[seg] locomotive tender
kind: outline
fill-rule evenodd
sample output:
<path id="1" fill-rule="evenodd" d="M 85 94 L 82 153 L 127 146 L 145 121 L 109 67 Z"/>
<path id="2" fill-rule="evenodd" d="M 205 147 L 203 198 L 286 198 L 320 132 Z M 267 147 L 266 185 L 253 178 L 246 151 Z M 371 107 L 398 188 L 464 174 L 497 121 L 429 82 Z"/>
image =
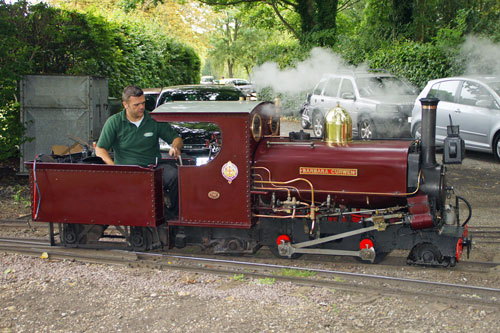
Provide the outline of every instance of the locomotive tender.
<path id="1" fill-rule="evenodd" d="M 165 218 L 161 171 L 152 167 L 95 164 L 96 158 L 87 158 L 78 163 L 58 163 L 56 159 L 39 159 L 25 164 L 29 170 L 32 193 L 33 221 L 50 223 L 52 245 L 54 241 L 53 223 L 58 224 L 61 241 L 65 246 L 95 246 L 104 235 L 107 226 L 114 226 L 125 239 L 129 247 L 136 250 L 148 250 L 161 247 L 180 248 L 190 245 L 199 245 L 215 253 L 238 254 L 252 254 L 265 245 L 278 257 L 296 258 L 303 254 L 342 255 L 355 257 L 367 262 L 378 262 L 394 249 L 409 250 L 408 264 L 439 266 L 454 266 L 459 260 L 464 248 L 470 249 L 467 227 L 471 210 L 466 200 L 458 196 L 452 201 L 453 188 L 446 186 L 444 166 L 436 162 L 434 137 L 437 100 L 423 99 L 423 140 L 388 140 L 352 141 L 350 117 L 341 107 L 334 108 L 326 115 L 326 138 L 311 138 L 304 132 L 292 132 L 288 137 L 280 136 L 280 119 L 277 105 L 269 102 L 185 102 L 161 106 L 150 114 L 158 121 L 216 124 L 221 134 L 216 142 L 207 143 L 213 153 L 206 164 L 197 165 L 192 157 L 184 154 L 178 166 L 179 184 L 179 216 Z M 446 143 L 444 162 L 460 163 L 464 151 L 458 136 Z M 460 221 L 458 205 L 462 202 L 468 206 L 469 216 L 464 223 Z M 166 158 L 162 163 L 177 162 Z"/>

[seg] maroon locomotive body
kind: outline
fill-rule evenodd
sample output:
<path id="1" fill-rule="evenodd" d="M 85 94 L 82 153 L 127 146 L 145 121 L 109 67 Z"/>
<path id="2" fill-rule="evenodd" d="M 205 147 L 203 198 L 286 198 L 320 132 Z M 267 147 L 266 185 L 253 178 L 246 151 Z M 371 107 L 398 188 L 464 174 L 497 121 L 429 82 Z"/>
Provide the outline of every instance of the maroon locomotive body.
<path id="1" fill-rule="evenodd" d="M 174 103 L 160 107 L 152 113 L 153 119 L 178 124 L 207 124 L 217 129 L 216 141 L 206 143 L 208 155 L 203 157 L 204 163 L 196 163 L 197 156 L 189 156 L 189 151 L 184 153 L 182 163 L 177 162 L 179 181 L 179 210 L 175 217 L 165 218 L 161 173 L 154 167 L 95 165 L 95 158 L 72 164 L 37 160 L 29 163 L 34 221 L 57 223 L 61 226 L 61 242 L 67 246 L 91 246 L 104 236 L 107 226 L 116 226 L 132 249 L 147 250 L 160 246 L 169 248 L 197 244 L 216 253 L 253 253 L 263 246 L 267 246 L 279 257 L 295 258 L 306 253 L 355 256 L 370 262 L 377 262 L 394 249 L 409 249 L 408 264 L 454 266 L 459 259 L 464 246 L 469 246 L 466 223 L 458 220 L 458 203 L 465 199 L 458 197 L 454 203 L 446 202 L 445 167 L 435 162 L 432 133 L 420 142 L 411 140 L 333 141 L 328 138 L 311 138 L 303 132 L 280 136 L 279 114 L 274 103 L 236 102 Z M 166 158 L 165 163 L 176 163 Z"/>

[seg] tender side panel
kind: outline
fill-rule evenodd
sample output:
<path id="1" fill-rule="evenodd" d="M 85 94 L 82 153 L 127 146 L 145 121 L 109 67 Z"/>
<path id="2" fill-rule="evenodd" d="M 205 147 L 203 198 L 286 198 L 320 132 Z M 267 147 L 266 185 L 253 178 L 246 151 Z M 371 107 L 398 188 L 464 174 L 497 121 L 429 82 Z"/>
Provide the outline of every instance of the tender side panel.
<path id="1" fill-rule="evenodd" d="M 76 164 L 37 163 L 33 173 L 33 164 L 27 165 L 30 172 L 30 180 L 32 196 L 33 218 L 38 210 L 36 221 L 45 222 L 137 226 L 156 226 L 163 223 L 163 198 L 161 188 L 161 171 L 132 166 L 119 166 Z M 40 196 L 34 192 L 37 184 L 40 191 Z"/>

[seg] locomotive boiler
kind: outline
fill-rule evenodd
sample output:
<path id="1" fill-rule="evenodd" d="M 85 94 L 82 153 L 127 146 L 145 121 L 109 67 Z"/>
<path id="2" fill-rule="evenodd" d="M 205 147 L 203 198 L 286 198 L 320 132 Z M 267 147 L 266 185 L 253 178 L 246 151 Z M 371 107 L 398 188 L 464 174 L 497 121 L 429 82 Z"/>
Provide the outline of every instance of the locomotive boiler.
<path id="1" fill-rule="evenodd" d="M 105 236 L 109 226 L 114 226 L 132 249 L 141 250 L 198 245 L 214 253 L 251 254 L 266 245 L 277 257 L 296 258 L 304 254 L 353 256 L 367 262 L 377 263 L 395 249 L 408 250 L 408 264 L 439 266 L 453 266 L 459 261 L 464 248 L 471 249 L 466 227 L 470 216 L 470 206 L 464 198 L 454 195 L 452 187 L 446 184 L 446 167 L 436 162 L 434 132 L 437 100 L 425 99 L 423 103 L 422 140 L 380 140 L 362 141 L 352 140 L 350 117 L 340 106 L 327 113 L 325 138 L 313 138 L 303 131 L 281 136 L 279 112 L 275 104 L 267 102 L 193 102 L 165 104 L 151 113 L 155 120 L 182 123 L 207 123 L 218 126 L 217 142 L 207 142 L 207 148 L 217 146 L 204 164 L 196 163 L 187 150 L 178 164 L 179 186 L 179 210 L 173 217 L 165 218 L 161 172 L 153 167 L 99 165 L 94 159 L 71 163 L 58 163 L 57 159 L 27 162 L 32 190 L 33 220 L 59 224 L 61 242 L 67 246 L 92 246 Z M 444 162 L 457 163 L 463 155 L 460 141 L 448 141 Z M 469 211 L 469 217 L 460 222 L 459 206 L 465 204 Z M 166 158 L 164 163 L 177 163 Z"/>

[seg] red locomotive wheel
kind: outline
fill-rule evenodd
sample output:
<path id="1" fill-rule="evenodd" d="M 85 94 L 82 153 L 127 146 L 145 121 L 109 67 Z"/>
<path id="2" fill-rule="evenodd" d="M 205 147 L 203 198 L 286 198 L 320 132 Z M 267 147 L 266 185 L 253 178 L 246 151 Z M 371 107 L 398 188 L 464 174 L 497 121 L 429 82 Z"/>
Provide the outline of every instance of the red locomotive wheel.
<path id="1" fill-rule="evenodd" d="M 456 254 L 456 259 L 457 263 L 459 261 L 461 256 L 463 252 L 463 240 L 464 239 L 460 238 L 457 243 Z"/>
<path id="2" fill-rule="evenodd" d="M 383 261 L 385 258 L 389 253 L 387 252 L 378 252 L 375 247 L 375 258 L 373 262 L 363 260 L 359 257 L 354 257 L 356 260 L 362 263 L 369 264 L 377 264 Z M 374 248 L 374 244 L 372 240 L 368 238 L 363 238 L 359 244 L 360 250 Z"/>
<path id="3" fill-rule="evenodd" d="M 276 238 L 276 245 L 272 246 L 268 246 L 273 255 L 279 258 L 284 259 L 296 259 L 302 256 L 302 254 L 298 253 L 294 253 L 290 258 L 286 256 L 282 256 L 279 252 L 278 247 L 279 244 L 281 244 L 281 241 L 290 242 L 291 242 L 291 238 L 287 235 L 281 235 Z"/>
<path id="4" fill-rule="evenodd" d="M 288 242 L 288 243 L 292 241 L 291 240 L 289 236 L 287 235 L 281 235 L 277 238 L 276 242 L 278 246 L 281 244 L 281 241 Z"/>

